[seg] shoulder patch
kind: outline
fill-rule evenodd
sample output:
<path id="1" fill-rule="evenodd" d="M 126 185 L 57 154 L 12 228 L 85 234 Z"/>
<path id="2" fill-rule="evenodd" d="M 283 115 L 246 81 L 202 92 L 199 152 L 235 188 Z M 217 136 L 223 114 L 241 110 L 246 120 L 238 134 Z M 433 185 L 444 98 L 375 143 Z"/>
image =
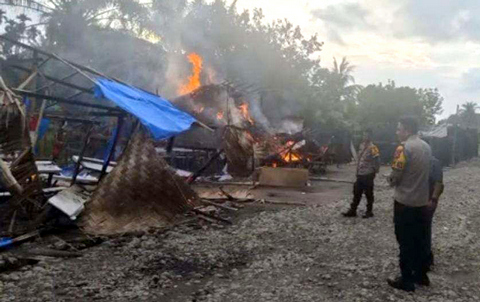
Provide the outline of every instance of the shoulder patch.
<path id="1" fill-rule="evenodd" d="M 396 170 L 402 170 L 405 168 L 406 162 L 405 150 L 403 145 L 399 145 L 401 146 L 398 146 L 395 152 L 392 165 L 392 168 Z"/>
<path id="2" fill-rule="evenodd" d="M 371 148 L 371 155 L 374 157 L 378 157 L 380 154 L 378 147 L 376 145 L 372 145 Z"/>

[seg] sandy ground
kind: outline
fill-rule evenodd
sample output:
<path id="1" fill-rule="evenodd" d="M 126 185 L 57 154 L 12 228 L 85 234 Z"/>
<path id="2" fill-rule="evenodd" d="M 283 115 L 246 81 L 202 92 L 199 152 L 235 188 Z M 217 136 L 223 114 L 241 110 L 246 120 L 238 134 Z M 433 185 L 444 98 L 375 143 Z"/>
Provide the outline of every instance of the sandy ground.
<path id="1" fill-rule="evenodd" d="M 83 257 L 72 259 L 47 259 L 33 266 L 27 266 L 17 271 L 0 274 L 0 301 L 226 301 L 230 302 L 251 301 L 417 301 L 480 301 L 480 205 L 479 201 L 480 161 L 474 161 L 445 172 L 446 190 L 436 214 L 434 225 L 434 246 L 436 265 L 431 275 L 432 287 L 419 287 L 413 295 L 389 288 L 385 279 L 398 273 L 397 260 L 398 247 L 394 237 L 392 218 L 392 193 L 381 176 L 376 181 L 375 218 L 366 220 L 361 218 L 348 219 L 341 217 L 340 212 L 346 209 L 351 198 L 351 184 L 315 182 L 312 187 L 301 190 L 262 188 L 255 191 L 255 195 L 268 199 L 306 203 L 308 206 L 276 206 L 253 203 L 238 211 L 231 226 L 200 225 L 196 223 L 175 228 L 167 232 L 108 240 L 97 246 L 85 250 Z M 333 178 L 352 179 L 351 168 L 347 166 L 329 175 Z"/>

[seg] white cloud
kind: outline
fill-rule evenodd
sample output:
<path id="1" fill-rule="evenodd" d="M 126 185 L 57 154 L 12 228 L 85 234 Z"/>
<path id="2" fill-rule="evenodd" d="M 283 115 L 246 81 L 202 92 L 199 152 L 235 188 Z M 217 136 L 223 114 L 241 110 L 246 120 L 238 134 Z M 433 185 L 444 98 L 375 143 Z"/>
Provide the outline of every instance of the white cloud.
<path id="1" fill-rule="evenodd" d="M 476 93 L 480 92 L 480 68 L 478 67 L 476 68 L 472 68 L 465 72 L 462 76 L 462 81 L 464 89 L 468 92 L 476 92 Z"/>

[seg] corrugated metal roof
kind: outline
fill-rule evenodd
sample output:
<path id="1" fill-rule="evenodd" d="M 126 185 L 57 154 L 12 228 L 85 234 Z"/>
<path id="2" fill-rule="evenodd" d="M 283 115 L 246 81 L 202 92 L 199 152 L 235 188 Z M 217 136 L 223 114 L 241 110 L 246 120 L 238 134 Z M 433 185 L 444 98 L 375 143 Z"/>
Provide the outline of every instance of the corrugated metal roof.
<path id="1" fill-rule="evenodd" d="M 428 137 L 444 138 L 448 136 L 448 124 L 441 124 L 443 125 L 438 125 L 431 128 L 430 130 L 426 131 L 422 131 L 420 132 L 421 136 Z"/>

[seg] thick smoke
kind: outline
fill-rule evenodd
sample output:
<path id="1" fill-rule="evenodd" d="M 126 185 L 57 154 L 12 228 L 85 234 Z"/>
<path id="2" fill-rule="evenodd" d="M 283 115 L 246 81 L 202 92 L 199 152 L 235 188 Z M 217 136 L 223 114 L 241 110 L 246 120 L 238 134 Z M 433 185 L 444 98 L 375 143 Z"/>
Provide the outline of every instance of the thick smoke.
<path id="1" fill-rule="evenodd" d="M 270 133 L 287 116 L 299 115 L 300 103 L 289 93 L 285 92 L 286 87 L 292 86 L 293 77 L 283 57 L 276 52 L 270 44 L 266 43 L 263 37 L 251 33 L 232 23 L 234 16 L 227 13 L 215 13 L 213 7 L 218 10 L 222 10 L 224 6 L 218 6 L 199 5 L 191 9 L 186 17 L 181 18 L 181 22 L 172 19 L 168 25 L 168 29 L 164 30 L 165 40 L 169 45 L 173 45 L 177 51 L 172 51 L 167 54 L 165 82 L 160 91 L 168 97 L 178 96 L 177 92 L 179 85 L 185 82 L 191 72 L 191 66 L 186 57 L 191 52 L 198 53 L 203 59 L 202 84 L 218 84 L 225 81 L 230 83 L 244 94 L 246 100 L 249 104 L 250 113 L 257 125 L 261 126 Z M 159 22 L 158 26 L 165 26 L 164 22 Z"/>

